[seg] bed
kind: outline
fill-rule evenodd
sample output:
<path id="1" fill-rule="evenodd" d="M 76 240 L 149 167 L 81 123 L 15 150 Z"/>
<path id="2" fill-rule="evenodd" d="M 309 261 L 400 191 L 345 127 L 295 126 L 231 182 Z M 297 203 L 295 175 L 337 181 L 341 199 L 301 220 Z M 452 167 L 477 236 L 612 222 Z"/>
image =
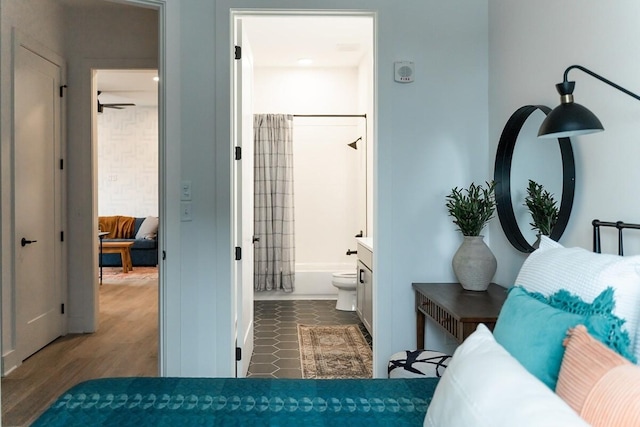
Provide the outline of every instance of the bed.
<path id="1" fill-rule="evenodd" d="M 36 421 L 32 426 L 86 426 L 90 425 L 145 426 L 321 426 L 347 425 L 351 427 L 364 426 L 422 426 L 426 411 L 438 381 L 436 378 L 388 379 L 350 379 L 332 380 L 200 378 L 112 378 L 92 380 L 80 383 L 63 394 Z"/>
<path id="2" fill-rule="evenodd" d="M 34 426 L 65 427 L 97 425 L 136 426 L 343 426 L 422 426 L 428 409 L 431 422 L 438 417 L 446 421 L 428 425 L 490 425 L 494 426 L 531 425 L 556 425 L 560 415 L 575 419 L 562 425 L 585 425 L 582 419 L 557 396 L 518 364 L 522 378 L 517 382 L 512 375 L 495 375 L 505 370 L 503 361 L 487 369 L 493 349 L 479 344 L 476 349 L 457 351 L 442 378 L 341 379 L 330 380 L 203 378 L 117 378 L 92 380 L 79 384 L 63 394 L 35 421 Z M 540 248 L 525 261 L 516 280 L 518 284 L 535 292 L 554 293 L 560 286 L 590 301 L 604 288 L 612 286 L 619 297 L 617 310 L 627 323 L 628 330 L 638 335 L 636 351 L 640 360 L 640 292 L 637 285 L 640 280 L 640 258 L 595 254 L 581 248 L 565 248 L 549 239 L 550 247 L 543 241 Z M 622 229 L 640 229 L 640 225 L 594 220 L 594 252 L 600 252 L 600 227 L 616 227 L 619 235 L 619 254 L 623 255 Z M 460 396 L 450 395 L 452 379 L 467 378 Z M 538 384 L 538 391 L 520 385 L 526 378 Z M 477 416 L 489 417 L 488 423 L 466 422 Z M 541 417 L 553 418 L 553 422 L 538 422 Z M 487 392 L 489 384 L 501 393 Z M 453 362 L 457 356 L 459 361 L 454 369 Z M 550 402 L 554 402 L 556 409 L 551 411 Z M 509 354 L 502 348 L 502 358 Z"/>

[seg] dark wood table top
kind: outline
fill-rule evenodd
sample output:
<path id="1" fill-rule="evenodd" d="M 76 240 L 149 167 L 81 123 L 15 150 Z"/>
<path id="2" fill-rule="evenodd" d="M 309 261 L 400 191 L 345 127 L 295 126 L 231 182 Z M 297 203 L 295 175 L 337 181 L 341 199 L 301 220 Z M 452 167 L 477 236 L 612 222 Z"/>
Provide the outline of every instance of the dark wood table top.
<path id="1" fill-rule="evenodd" d="M 507 289 L 500 286 L 492 282 L 486 291 L 465 291 L 459 283 L 413 283 L 412 286 L 414 290 L 418 292 L 444 309 L 452 316 L 456 319 L 463 322 L 494 322 L 507 296 Z"/>

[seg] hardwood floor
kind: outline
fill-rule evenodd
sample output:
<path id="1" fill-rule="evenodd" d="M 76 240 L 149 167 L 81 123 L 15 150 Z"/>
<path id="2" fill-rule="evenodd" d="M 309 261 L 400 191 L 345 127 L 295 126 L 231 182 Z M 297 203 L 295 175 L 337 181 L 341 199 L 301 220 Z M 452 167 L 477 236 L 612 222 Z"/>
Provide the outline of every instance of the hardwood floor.
<path id="1" fill-rule="evenodd" d="M 105 283 L 100 288 L 100 315 L 98 332 L 91 334 L 70 334 L 58 339 L 23 362 L 24 363 L 1 380 L 2 426 L 25 426 L 31 423 L 64 391 L 77 383 L 90 379 L 108 377 L 137 376 L 158 376 L 158 291 L 157 284 L 138 285 L 112 284 Z"/>

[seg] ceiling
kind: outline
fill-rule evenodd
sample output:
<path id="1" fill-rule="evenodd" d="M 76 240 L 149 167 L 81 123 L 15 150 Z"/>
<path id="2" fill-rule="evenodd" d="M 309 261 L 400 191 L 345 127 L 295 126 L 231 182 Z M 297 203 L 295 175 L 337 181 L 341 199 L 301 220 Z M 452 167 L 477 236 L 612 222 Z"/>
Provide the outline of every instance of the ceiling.
<path id="1" fill-rule="evenodd" d="M 304 58 L 312 59 L 311 67 L 357 67 L 364 56 L 371 51 L 373 44 L 373 21 L 371 17 L 357 16 L 255 16 L 242 18 L 242 27 L 248 37 L 254 59 L 254 67 L 298 67 L 298 60 Z"/>
<path id="2" fill-rule="evenodd" d="M 96 74 L 97 84 L 98 91 L 102 93 L 97 97 L 102 104 L 115 103 L 133 103 L 137 106 L 155 106 L 158 102 L 157 82 L 152 79 L 158 75 L 157 70 L 98 70 Z"/>
<path id="3" fill-rule="evenodd" d="M 312 60 L 308 67 L 357 67 L 361 60 L 369 54 L 373 46 L 373 21 L 371 17 L 361 16 L 308 16 L 296 15 L 284 16 L 254 15 L 242 17 L 242 27 L 247 36 L 254 57 L 254 67 L 300 67 L 298 60 L 303 58 Z M 158 73 L 154 70 L 99 70 L 98 75 L 98 90 L 103 92 L 99 98 L 102 103 L 134 103 L 141 106 L 148 105 L 157 105 L 157 83 L 151 79 Z M 66 7 L 81 8 L 94 7 L 98 4 L 111 7 L 132 7 L 101 0 L 57 0 Z"/>

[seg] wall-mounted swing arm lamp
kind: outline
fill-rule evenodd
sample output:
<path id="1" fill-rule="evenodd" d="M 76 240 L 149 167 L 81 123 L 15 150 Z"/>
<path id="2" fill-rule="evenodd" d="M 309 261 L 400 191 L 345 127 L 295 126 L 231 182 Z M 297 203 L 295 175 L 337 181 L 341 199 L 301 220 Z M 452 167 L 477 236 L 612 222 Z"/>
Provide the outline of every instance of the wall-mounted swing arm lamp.
<path id="1" fill-rule="evenodd" d="M 573 93 L 575 86 L 575 81 L 568 81 L 568 72 L 573 69 L 578 69 L 636 99 L 640 101 L 640 96 L 622 87 L 584 67 L 577 65 L 572 65 L 565 70 L 563 82 L 555 85 L 561 97 L 561 104 L 550 112 L 539 128 L 538 137 L 543 138 L 558 138 L 569 137 L 603 131 L 604 129 L 599 119 L 588 108 L 573 102 Z"/>

